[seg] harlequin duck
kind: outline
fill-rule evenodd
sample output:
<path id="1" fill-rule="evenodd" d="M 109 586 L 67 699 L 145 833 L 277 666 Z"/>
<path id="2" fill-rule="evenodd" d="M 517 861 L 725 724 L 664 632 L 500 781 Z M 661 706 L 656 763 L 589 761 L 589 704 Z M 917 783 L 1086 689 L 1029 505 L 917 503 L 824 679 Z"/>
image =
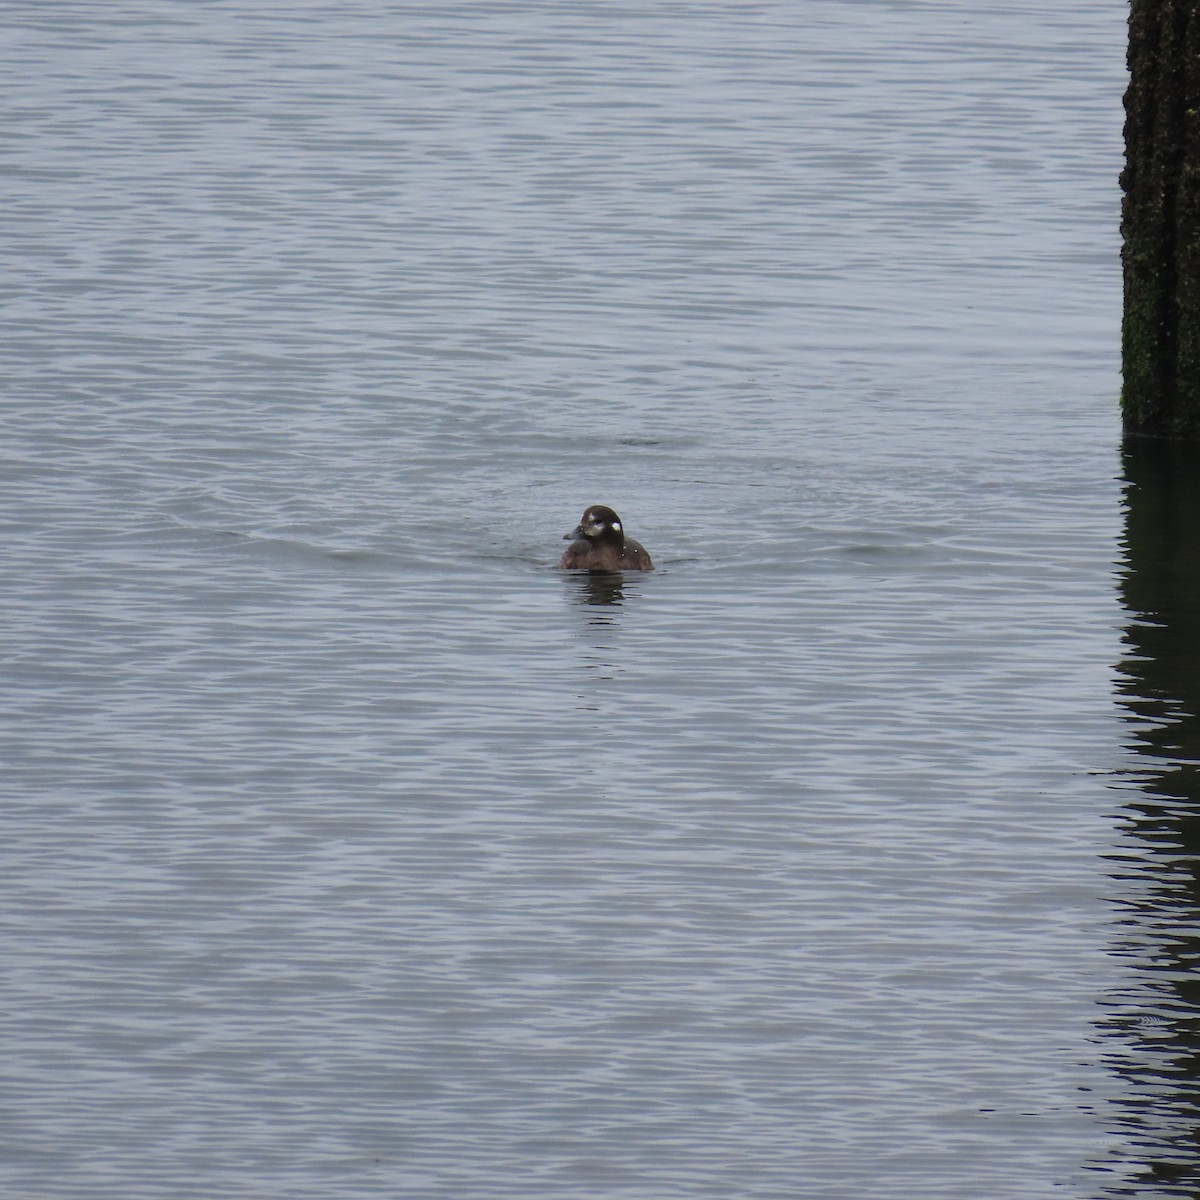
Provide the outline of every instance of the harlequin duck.
<path id="1" fill-rule="evenodd" d="M 654 569 L 650 556 L 638 542 L 626 537 L 619 517 L 610 507 L 595 504 L 585 511 L 579 525 L 571 532 L 563 536 L 565 540 L 572 540 L 572 544 L 564 553 L 559 565 L 561 569 L 577 569 L 605 572 L 632 570 L 647 571 Z"/>

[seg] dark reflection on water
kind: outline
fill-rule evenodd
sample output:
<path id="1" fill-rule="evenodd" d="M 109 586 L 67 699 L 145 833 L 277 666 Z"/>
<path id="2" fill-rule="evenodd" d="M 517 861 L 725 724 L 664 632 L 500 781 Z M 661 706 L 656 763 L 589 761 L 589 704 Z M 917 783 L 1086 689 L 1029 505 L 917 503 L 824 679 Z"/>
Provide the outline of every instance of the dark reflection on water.
<path id="1" fill-rule="evenodd" d="M 624 584 L 626 579 L 622 573 L 577 571 L 569 574 L 577 590 L 576 597 L 580 604 L 601 609 L 622 605 L 625 600 Z M 588 614 L 593 623 L 611 623 L 613 614 L 602 612 Z"/>
<path id="2" fill-rule="evenodd" d="M 586 681 L 582 691 L 577 697 L 580 709 L 589 712 L 602 711 L 593 687 L 597 682 L 608 683 L 624 672 L 616 645 L 623 607 L 626 603 L 626 577 L 620 573 L 572 571 L 565 573 L 567 593 L 584 618 L 579 637 L 584 646 L 580 659 Z"/>
<path id="3" fill-rule="evenodd" d="M 1122 814 L 1126 820 L 1126 853 L 1114 874 L 1123 913 L 1116 950 L 1132 967 L 1129 986 L 1112 1000 L 1103 1027 L 1107 1057 L 1122 1079 L 1121 1122 L 1139 1163 L 1140 1183 L 1172 1195 L 1196 1195 L 1200 1170 L 1200 886 L 1200 448 L 1143 441 L 1128 444 L 1123 452 L 1126 487 L 1125 567 L 1120 588 L 1127 615 L 1124 658 L 1119 666 L 1119 692 L 1130 721 L 1129 747 L 1135 755 Z"/>

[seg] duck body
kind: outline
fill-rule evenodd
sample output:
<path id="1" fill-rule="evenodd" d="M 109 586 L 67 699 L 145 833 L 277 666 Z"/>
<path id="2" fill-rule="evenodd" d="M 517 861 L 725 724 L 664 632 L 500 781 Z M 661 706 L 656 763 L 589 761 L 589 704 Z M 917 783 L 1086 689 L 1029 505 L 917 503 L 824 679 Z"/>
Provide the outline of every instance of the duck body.
<path id="1" fill-rule="evenodd" d="M 619 517 L 610 507 L 595 504 L 585 511 L 578 526 L 563 538 L 573 542 L 564 553 L 559 564 L 560 569 L 575 569 L 599 572 L 646 571 L 655 569 L 650 555 L 637 540 L 626 537 Z"/>

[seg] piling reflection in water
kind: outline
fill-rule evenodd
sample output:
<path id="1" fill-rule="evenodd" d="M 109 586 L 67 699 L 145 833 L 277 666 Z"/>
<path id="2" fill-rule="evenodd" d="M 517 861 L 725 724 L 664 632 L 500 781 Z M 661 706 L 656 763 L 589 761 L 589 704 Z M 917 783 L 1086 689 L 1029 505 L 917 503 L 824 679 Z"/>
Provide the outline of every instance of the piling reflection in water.
<path id="1" fill-rule="evenodd" d="M 1141 440 L 1125 447 L 1126 511 L 1125 565 L 1120 588 L 1127 615 L 1124 658 L 1119 665 L 1119 696 L 1131 722 L 1127 744 L 1134 755 L 1121 814 L 1127 823 L 1125 853 L 1113 874 L 1123 909 L 1115 951 L 1132 966 L 1128 988 L 1114 998 L 1103 1023 L 1105 1055 L 1122 1078 L 1121 1123 L 1146 1182 L 1168 1194 L 1191 1195 L 1200 1172 L 1200 1108 L 1196 1085 L 1200 1069 L 1200 799 L 1200 447 Z"/>

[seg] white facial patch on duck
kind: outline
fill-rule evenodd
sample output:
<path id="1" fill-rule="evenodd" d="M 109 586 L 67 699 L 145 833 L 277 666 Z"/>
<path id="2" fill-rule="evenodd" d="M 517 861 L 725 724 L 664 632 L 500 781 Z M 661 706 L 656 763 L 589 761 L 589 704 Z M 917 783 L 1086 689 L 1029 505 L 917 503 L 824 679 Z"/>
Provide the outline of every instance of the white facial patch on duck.
<path id="1" fill-rule="evenodd" d="M 619 519 L 611 519 L 603 515 L 589 510 L 585 515 L 583 526 L 584 536 L 590 539 L 603 538 L 606 534 L 614 531 L 620 533 L 622 529 Z"/>

